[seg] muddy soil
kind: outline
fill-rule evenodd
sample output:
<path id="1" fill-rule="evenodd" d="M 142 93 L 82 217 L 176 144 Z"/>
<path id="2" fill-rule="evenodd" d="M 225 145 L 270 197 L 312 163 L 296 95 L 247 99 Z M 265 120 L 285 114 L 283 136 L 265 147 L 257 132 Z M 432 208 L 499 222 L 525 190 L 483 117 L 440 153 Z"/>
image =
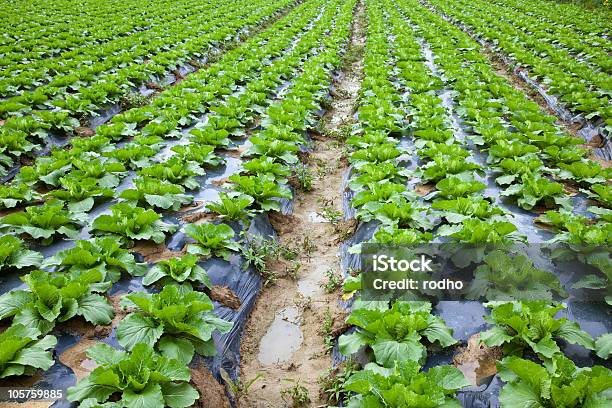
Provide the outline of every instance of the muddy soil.
<path id="1" fill-rule="evenodd" d="M 200 397 L 193 406 L 195 408 L 231 408 L 230 403 L 225 393 L 224 387 L 217 381 L 206 367 L 200 364 L 191 369 L 191 384 L 197 389 L 200 394 Z"/>
<path id="2" fill-rule="evenodd" d="M 500 347 L 489 347 L 481 343 L 479 334 L 476 334 L 468 339 L 467 347 L 458 349 L 458 353 L 453 357 L 453 364 L 465 375 L 466 379 L 474 385 L 478 386 L 489 381 L 491 377 L 497 373 L 496 363 L 503 357 L 503 353 Z"/>
<path id="3" fill-rule="evenodd" d="M 291 263 L 300 266 L 297 273 L 289 273 L 286 262 L 276 262 L 269 266 L 278 276 L 276 284 L 263 290 L 253 310 L 242 339 L 240 376 L 243 383 L 261 375 L 240 400 L 238 404 L 241 408 L 290 407 L 294 403 L 286 391 L 297 384 L 307 390 L 309 401 L 300 406 L 315 407 L 326 404 L 321 398 L 319 379 L 332 365 L 328 346 L 343 324 L 345 316 L 338 306 L 339 292 L 337 287 L 329 284 L 331 275 L 340 276 L 339 242 L 354 228 L 354 223 L 342 221 L 342 179 L 348 169 L 342 135 L 353 120 L 362 74 L 362 53 L 365 42 L 366 23 L 363 5 L 360 1 L 356 8 L 350 43 L 342 70 L 334 83 L 330 108 L 323 118 L 321 133 L 313 136 L 313 151 L 305 160 L 313 176 L 312 190 L 297 192 L 293 214 L 289 216 L 273 215 L 270 220 L 277 231 L 281 245 L 297 250 L 297 257 Z"/>

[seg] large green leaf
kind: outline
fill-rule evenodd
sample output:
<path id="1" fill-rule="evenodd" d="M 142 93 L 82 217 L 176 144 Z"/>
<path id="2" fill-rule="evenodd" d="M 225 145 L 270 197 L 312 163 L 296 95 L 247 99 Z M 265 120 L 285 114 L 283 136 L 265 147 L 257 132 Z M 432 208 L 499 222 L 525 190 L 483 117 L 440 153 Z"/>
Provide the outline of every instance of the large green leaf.
<path id="1" fill-rule="evenodd" d="M 393 340 L 383 340 L 375 342 L 372 346 L 376 359 L 376 361 L 386 367 L 390 367 L 397 361 L 411 360 L 413 361 L 422 362 L 426 354 L 426 350 L 423 345 L 416 341 L 407 341 L 401 342 Z"/>
<path id="2" fill-rule="evenodd" d="M 88 322 L 97 325 L 105 325 L 110 324 L 114 315 L 114 311 L 112 307 L 105 298 L 97 294 L 90 294 L 78 300 L 78 314 L 82 315 Z"/>
<path id="3" fill-rule="evenodd" d="M 150 317 L 144 316 L 138 313 L 132 313 L 120 322 L 116 328 L 116 332 L 119 343 L 124 347 L 131 349 L 139 343 L 143 343 L 153 347 L 162 335 L 164 331 L 163 323 L 159 323 Z"/>
<path id="4" fill-rule="evenodd" d="M 164 398 L 162 393 L 161 384 L 150 384 L 139 392 L 135 392 L 131 389 L 124 390 L 122 400 L 128 408 L 139 408 L 164 407 Z"/>
<path id="5" fill-rule="evenodd" d="M 161 388 L 165 403 L 169 408 L 182 408 L 192 406 L 199 397 L 199 393 L 188 383 L 182 383 L 178 384 L 172 383 L 164 383 Z"/>
<path id="6" fill-rule="evenodd" d="M 612 333 L 606 333 L 597 338 L 595 344 L 595 348 L 598 356 L 604 359 L 608 359 L 612 353 Z"/>

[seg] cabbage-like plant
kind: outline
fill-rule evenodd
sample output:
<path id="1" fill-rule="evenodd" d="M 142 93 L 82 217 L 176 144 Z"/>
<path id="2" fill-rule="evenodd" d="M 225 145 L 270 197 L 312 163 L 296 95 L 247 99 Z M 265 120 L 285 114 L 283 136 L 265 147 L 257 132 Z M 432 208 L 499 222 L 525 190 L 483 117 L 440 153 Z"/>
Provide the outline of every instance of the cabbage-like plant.
<path id="1" fill-rule="evenodd" d="M 201 355 L 209 356 L 217 353 L 211 336 L 214 331 L 225 333 L 231 329 L 232 323 L 216 317 L 212 311 L 214 307 L 212 302 L 205 293 L 195 291 L 189 286 L 168 285 L 164 287 L 162 291 L 156 294 L 151 294 L 144 292 L 135 292 L 125 296 L 122 300 L 122 306 L 136 309 L 119 323 L 116 330 L 118 341 L 124 347 L 130 350 L 143 343 L 160 351 L 165 357 L 179 360 L 182 364 L 189 364 L 195 352 Z"/>

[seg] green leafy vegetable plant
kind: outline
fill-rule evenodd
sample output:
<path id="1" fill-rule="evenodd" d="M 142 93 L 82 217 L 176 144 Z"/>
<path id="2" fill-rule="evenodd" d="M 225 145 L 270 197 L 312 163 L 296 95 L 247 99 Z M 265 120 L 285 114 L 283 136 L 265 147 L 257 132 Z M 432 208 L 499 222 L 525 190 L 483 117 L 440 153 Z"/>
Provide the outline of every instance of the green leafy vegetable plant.
<path id="1" fill-rule="evenodd" d="M 162 243 L 165 239 L 165 234 L 173 232 L 178 228 L 176 225 L 165 223 L 161 220 L 161 215 L 150 209 L 146 209 L 127 203 L 119 203 L 110 207 L 111 215 L 105 214 L 99 216 L 93 221 L 92 228 L 93 233 L 99 235 L 114 235 L 126 238 L 130 240 L 151 240 L 157 243 Z"/>
<path id="2" fill-rule="evenodd" d="M 222 218 L 234 221 L 242 220 L 248 217 L 250 212 L 248 208 L 254 201 L 253 197 L 248 195 L 239 193 L 235 194 L 221 192 L 218 201 L 209 203 L 206 206 L 207 209 L 215 213 L 219 214 Z"/>
<path id="3" fill-rule="evenodd" d="M 278 184 L 273 175 L 246 176 L 234 175 L 229 177 L 230 181 L 235 184 L 234 189 L 241 193 L 251 196 L 262 210 L 267 211 L 280 211 L 280 198 L 291 199 L 292 195 L 289 189 Z"/>
<path id="4" fill-rule="evenodd" d="M 495 250 L 487 254 L 484 259 L 484 264 L 478 266 L 474 272 L 474 278 L 468 289 L 466 296 L 471 299 L 478 299 L 483 298 L 489 300 L 512 299 L 552 300 L 553 293 L 563 297 L 567 296 L 567 292 L 563 288 L 558 278 L 552 273 L 536 268 L 528 258 L 522 255 L 511 255 L 499 250 Z"/>
<path id="5" fill-rule="evenodd" d="M 27 249 L 22 240 L 11 235 L 6 235 L 1 237 L 0 238 L 0 271 L 1 271 L 13 268 L 20 269 L 28 267 L 35 267 L 39 266 L 43 259 L 43 255 L 37 252 Z"/>
<path id="6" fill-rule="evenodd" d="M 96 325 L 105 325 L 110 323 L 114 314 L 113 309 L 106 299 L 98 293 L 107 291 L 110 287 L 110 283 L 104 282 L 102 272 L 95 270 L 90 270 L 80 273 L 51 273 L 44 271 L 36 270 L 21 278 L 27 286 L 27 290 L 14 290 L 0 296 L 0 320 L 13 316 L 13 324 L 22 324 L 28 327 L 34 327 L 44 334 L 50 332 L 57 322 L 64 322 L 76 316 L 81 316 L 87 321 Z"/>
<path id="7" fill-rule="evenodd" d="M 232 228 L 226 224 L 219 224 L 206 223 L 202 224 L 189 224 L 185 226 L 184 230 L 187 235 L 197 242 L 188 244 L 187 251 L 192 254 L 207 258 L 213 256 L 218 256 L 228 261 L 233 252 L 237 252 L 241 249 L 239 243 L 233 240 L 235 234 Z"/>
<path id="8" fill-rule="evenodd" d="M 67 391 L 67 400 L 79 402 L 79 407 L 160 407 L 183 408 L 191 406 L 198 398 L 200 394 L 188 383 L 191 377 L 189 369 L 185 364 L 174 359 L 158 355 L 148 344 L 138 344 L 129 352 L 121 351 L 103 343 L 98 343 L 87 351 L 87 356 L 98 365 L 87 377 L 81 380 Z"/>
<path id="9" fill-rule="evenodd" d="M 16 234 L 25 234 L 34 239 L 40 239 L 43 244 L 48 245 L 58 236 L 63 236 L 74 240 L 78 235 L 78 230 L 84 223 L 86 219 L 85 214 L 80 212 L 72 212 L 64 207 L 64 202 L 59 200 L 53 199 L 39 206 L 34 206 L 28 207 L 23 211 L 6 215 L 0 218 L 0 231 L 9 232 Z"/>
<path id="10" fill-rule="evenodd" d="M 171 209 L 175 211 L 179 210 L 183 206 L 189 204 L 193 201 L 193 197 L 188 195 L 184 194 L 185 190 L 181 185 L 174 184 L 170 182 L 149 177 L 141 177 L 133 181 L 135 188 L 125 190 L 120 194 L 120 198 L 122 198 L 133 204 L 149 206 L 166 210 Z"/>
<path id="11" fill-rule="evenodd" d="M 596 349 L 593 338 L 580 328 L 578 324 L 565 318 L 554 319 L 559 311 L 564 309 L 564 305 L 556 305 L 546 301 L 517 301 L 515 302 L 491 302 L 486 305 L 492 308 L 491 315 L 485 318 L 489 323 L 496 324 L 493 328 L 481 333 L 480 340 L 488 346 L 503 346 L 505 354 L 513 354 L 520 355 L 527 346 L 544 359 L 549 359 L 562 352 L 554 339 L 559 338 L 573 344 L 578 344 L 590 350 Z"/>
<path id="12" fill-rule="evenodd" d="M 184 364 L 189 364 L 195 352 L 207 356 L 214 355 L 216 351 L 212 338 L 212 332 L 227 333 L 231 328 L 233 324 L 216 317 L 212 312 L 214 308 L 212 301 L 203 293 L 195 291 L 189 286 L 167 285 L 160 293 L 150 294 L 143 292 L 135 292 L 125 296 L 122 300 L 123 307 L 137 308 L 118 324 L 116 331 L 118 340 L 121 345 L 129 350 L 136 348 L 141 344 L 156 348 L 167 358 L 175 359 Z"/>
<path id="13" fill-rule="evenodd" d="M 30 376 L 34 374 L 37 369 L 48 370 L 54 363 L 52 352 L 48 351 L 56 345 L 57 339 L 50 334 L 39 339 L 40 333 L 35 327 L 18 324 L 14 324 L 0 334 L 0 345 L 2 345 L 2 351 L 0 354 L 0 379 L 12 376 Z"/>
<path id="14" fill-rule="evenodd" d="M 104 281 L 117 282 L 120 278 L 122 273 L 126 273 L 132 276 L 142 276 L 146 271 L 146 264 L 136 262 L 134 255 L 122 247 L 121 243 L 112 237 L 98 237 L 88 240 L 77 240 L 74 247 L 58 252 L 50 258 L 46 259 L 43 265 L 45 267 L 55 267 L 56 271 L 70 273 L 77 272 L 79 273 L 95 269 L 102 273 Z"/>
<path id="15" fill-rule="evenodd" d="M 457 390 L 470 385 L 461 372 L 455 367 L 446 365 L 433 367 L 426 372 L 421 371 L 420 363 L 414 361 L 397 361 L 389 368 L 381 367 L 373 363 L 367 364 L 363 369 L 352 374 L 344 384 L 344 390 L 354 393 L 345 405 L 349 408 L 377 407 L 397 407 L 404 406 L 423 407 L 458 408 L 462 405 L 455 397 Z"/>
<path id="16" fill-rule="evenodd" d="M 191 254 L 185 254 L 183 256 L 160 261 L 151 267 L 141 282 L 145 285 L 150 285 L 159 282 L 162 286 L 171 283 L 196 282 L 210 288 L 212 285 L 207 273 L 202 267 L 198 265 L 198 256 Z"/>
<path id="17" fill-rule="evenodd" d="M 502 388 L 499 399 L 502 407 L 520 407 L 527 406 L 549 408 L 561 407 L 574 408 L 592 408 L 609 406 L 611 399 L 609 395 L 612 384 L 612 371 L 599 365 L 589 368 L 577 368 L 571 360 L 561 354 L 556 354 L 544 367 L 534 362 L 514 356 L 507 357 L 498 363 L 498 370 L 500 378 L 508 383 Z"/>
<path id="18" fill-rule="evenodd" d="M 386 367 L 393 367 L 394 363 L 408 360 L 423 363 L 427 354 L 426 347 L 421 342 L 424 338 L 431 343 L 438 342 L 441 347 L 449 347 L 457 342 L 452 336 L 452 330 L 448 328 L 442 319 L 431 314 L 431 304 L 424 302 L 408 302 L 396 301 L 390 309 L 382 310 L 354 309 L 346 322 L 358 326 L 358 331 L 347 335 L 342 335 L 339 339 L 340 350 L 344 355 L 349 356 L 357 352 L 362 346 L 367 346 L 373 350 L 376 362 Z"/>

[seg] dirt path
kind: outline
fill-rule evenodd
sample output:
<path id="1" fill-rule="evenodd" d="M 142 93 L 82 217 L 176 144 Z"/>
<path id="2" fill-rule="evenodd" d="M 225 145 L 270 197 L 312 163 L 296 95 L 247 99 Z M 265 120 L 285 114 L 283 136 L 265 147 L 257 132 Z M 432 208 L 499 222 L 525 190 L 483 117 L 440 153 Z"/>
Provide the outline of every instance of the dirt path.
<path id="1" fill-rule="evenodd" d="M 332 331 L 343 324 L 345 316 L 338 306 L 338 286 L 340 279 L 339 242 L 354 229 L 354 222 L 341 221 L 342 214 L 341 191 L 342 181 L 347 165 L 343 141 L 353 120 L 362 72 L 362 52 L 365 41 L 365 17 L 363 5 L 360 1 L 356 9 L 351 38 L 342 71 L 334 84 L 333 99 L 322 123 L 321 133 L 313 134 L 313 151 L 306 160 L 313 177 L 311 190 L 297 192 L 293 215 L 289 216 L 272 215 L 271 219 L 282 245 L 296 250 L 296 258 L 291 261 L 275 262 L 271 267 L 278 276 L 276 284 L 263 290 L 250 317 L 241 344 L 242 360 L 240 374 L 243 383 L 261 375 L 240 400 L 238 405 L 243 408 L 290 407 L 294 406 L 317 407 L 326 404 L 320 392 L 319 379 L 331 366 L 331 357 L 328 351 Z"/>

